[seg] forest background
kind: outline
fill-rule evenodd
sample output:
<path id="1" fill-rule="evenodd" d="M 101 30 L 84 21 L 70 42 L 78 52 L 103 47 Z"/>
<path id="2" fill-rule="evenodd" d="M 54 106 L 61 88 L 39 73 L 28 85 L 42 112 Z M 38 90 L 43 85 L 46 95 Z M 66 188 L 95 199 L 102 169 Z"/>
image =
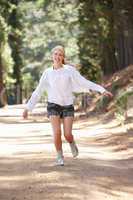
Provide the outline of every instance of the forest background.
<path id="1" fill-rule="evenodd" d="M 133 63 L 133 1 L 129 0 L 90 0 L 86 1 L 80 0 L 57 0 L 59 1 L 51 0 L 0 0 L 0 92 L 1 100 L 0 105 L 3 106 L 7 103 L 10 104 L 17 104 L 22 103 L 24 99 L 28 98 L 33 90 L 36 86 L 43 70 L 51 65 L 51 49 L 56 45 L 63 45 L 65 48 L 68 61 L 75 64 L 83 75 L 87 78 L 96 82 L 102 82 L 106 76 L 106 80 L 116 72 L 127 67 L 128 66 Z"/>

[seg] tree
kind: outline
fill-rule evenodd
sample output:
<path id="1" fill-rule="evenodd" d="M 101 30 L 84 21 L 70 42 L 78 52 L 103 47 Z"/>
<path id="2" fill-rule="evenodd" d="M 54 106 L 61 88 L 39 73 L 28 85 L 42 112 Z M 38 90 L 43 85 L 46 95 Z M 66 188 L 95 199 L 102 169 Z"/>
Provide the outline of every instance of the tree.
<path id="1" fill-rule="evenodd" d="M 98 25 L 97 27 L 98 22 L 95 10 L 95 1 L 89 0 L 87 1 L 79 0 L 79 25 L 80 33 L 78 37 L 79 55 L 79 56 L 81 67 L 80 72 L 88 78 L 92 80 L 97 80 L 98 73 L 98 67 L 99 63 L 98 52 L 97 53 L 98 47 Z"/>
<path id="2" fill-rule="evenodd" d="M 101 57 L 101 60 L 100 65 L 105 75 L 113 74 L 114 72 L 118 70 L 118 67 L 116 57 L 115 32 L 114 12 L 113 8 L 113 4 L 112 0 L 107 0 L 101 1 L 103 0 L 99 1 L 96 10 L 99 23 L 99 57 Z"/>
<path id="3" fill-rule="evenodd" d="M 101 72 L 102 70 L 104 74 L 108 74 L 112 73 L 116 71 L 116 67 L 115 48 L 113 18 L 113 14 L 112 9 L 113 9 L 111 1 L 103 1 L 89 0 L 87 1 L 79 0 L 79 17 L 80 33 L 78 38 L 79 54 L 81 65 L 81 73 L 85 75 L 87 78 L 98 81 L 101 77 Z"/>
<path id="4" fill-rule="evenodd" d="M 8 36 L 8 40 L 11 48 L 12 50 L 12 57 L 14 61 L 13 71 L 13 75 L 12 75 L 15 80 L 16 98 L 16 103 L 22 103 L 22 73 L 23 63 L 21 55 L 22 41 L 22 26 L 21 22 L 22 14 L 19 9 L 18 6 L 20 1 L 18 0 L 9 0 L 9 1 L 13 7 L 11 8 L 13 8 L 8 19 L 8 24 L 11 26 L 11 30 Z"/>
<path id="5" fill-rule="evenodd" d="M 78 43 L 80 52 L 79 55 L 82 67 L 81 72 L 87 76 L 92 78 L 93 80 L 96 79 L 96 72 L 98 69 L 98 65 L 102 69 L 105 75 L 111 74 L 118 70 L 128 66 L 129 64 L 133 64 L 133 18 L 132 14 L 133 8 L 133 2 L 130 0 L 121 1 L 119 0 L 89 0 L 87 1 L 79 0 L 79 21 L 81 33 L 80 34 Z"/>
<path id="6" fill-rule="evenodd" d="M 133 14 L 132 16 L 133 8 L 133 1 L 129 0 L 122 1 L 118 0 L 113 0 L 113 4 L 114 8 L 113 7 L 114 13 L 115 28 L 116 40 L 116 56 L 119 70 L 120 69 L 124 68 L 127 66 L 131 64 L 133 64 Z"/>
<path id="7" fill-rule="evenodd" d="M 6 78 L 7 70 L 9 67 L 10 64 L 12 67 L 12 61 L 10 53 L 10 48 L 8 44 L 8 38 L 9 28 L 8 26 L 7 19 L 10 13 L 10 6 L 7 1 L 2 0 L 0 3 L 0 103 L 3 107 L 7 102 L 6 101 L 5 95 L 6 97 L 5 93 L 6 81 L 5 83 Z"/>
<path id="8" fill-rule="evenodd" d="M 3 72 L 4 68 L 2 60 L 3 46 L 4 46 L 7 39 L 6 25 L 3 17 L 1 15 L 0 18 L 0 94 L 3 88 L 4 88 L 3 77 Z"/>
<path id="9" fill-rule="evenodd" d="M 61 0 L 57 1 L 47 1 L 42 0 L 40 1 L 35 1 L 21 2 L 20 5 L 21 12 L 25 13 L 24 14 L 23 22 L 24 28 L 25 38 L 23 44 L 23 48 L 22 52 L 25 64 L 24 71 L 22 72 L 32 74 L 32 79 L 34 79 L 34 88 L 44 68 L 48 68 L 51 64 L 51 50 L 54 46 L 59 44 L 64 46 L 66 51 L 66 55 L 69 60 L 73 60 L 70 62 L 78 63 L 78 56 L 77 35 L 79 30 L 78 27 L 78 11 L 76 5 L 76 1 L 73 2 Z"/>

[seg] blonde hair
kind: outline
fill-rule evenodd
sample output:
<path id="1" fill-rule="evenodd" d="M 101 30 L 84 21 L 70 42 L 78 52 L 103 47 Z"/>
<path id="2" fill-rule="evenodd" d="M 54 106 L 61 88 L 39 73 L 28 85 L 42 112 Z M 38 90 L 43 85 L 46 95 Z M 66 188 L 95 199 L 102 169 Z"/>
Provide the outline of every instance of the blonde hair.
<path id="1" fill-rule="evenodd" d="M 51 52 L 52 52 L 53 55 L 54 51 L 58 50 L 62 52 L 64 57 L 62 64 L 65 64 L 65 50 L 63 46 L 59 45 L 58 45 L 54 47 Z"/>
<path id="2" fill-rule="evenodd" d="M 63 46 L 59 45 L 55 46 L 52 50 L 52 52 L 53 54 L 55 50 L 60 50 L 63 54 L 64 58 L 65 56 L 65 50 Z"/>

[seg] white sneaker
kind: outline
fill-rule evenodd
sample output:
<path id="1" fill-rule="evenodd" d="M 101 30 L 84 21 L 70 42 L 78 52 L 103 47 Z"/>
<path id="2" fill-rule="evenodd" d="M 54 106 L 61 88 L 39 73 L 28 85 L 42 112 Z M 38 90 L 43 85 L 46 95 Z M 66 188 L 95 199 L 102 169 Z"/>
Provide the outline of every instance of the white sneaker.
<path id="1" fill-rule="evenodd" d="M 59 166 L 64 166 L 64 160 L 61 156 L 60 158 L 57 158 L 56 165 Z"/>
<path id="2" fill-rule="evenodd" d="M 69 143 L 70 145 L 71 150 L 73 157 L 77 157 L 78 155 L 78 149 L 74 140 L 72 143 Z"/>
<path id="3" fill-rule="evenodd" d="M 57 158 L 56 165 L 60 166 L 64 166 L 64 159 L 62 150 L 61 150 L 57 152 Z"/>

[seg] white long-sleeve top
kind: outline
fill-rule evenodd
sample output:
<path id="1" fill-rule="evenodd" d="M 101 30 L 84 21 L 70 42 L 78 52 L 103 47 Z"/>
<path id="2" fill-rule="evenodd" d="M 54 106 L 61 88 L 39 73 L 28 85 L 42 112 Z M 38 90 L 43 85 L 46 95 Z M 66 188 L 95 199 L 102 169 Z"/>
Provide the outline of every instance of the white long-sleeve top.
<path id="1" fill-rule="evenodd" d="M 74 99 L 74 95 L 73 93 L 89 92 L 89 90 L 97 91 L 101 93 L 105 92 L 105 89 L 101 86 L 86 79 L 73 67 L 69 65 L 63 65 L 63 67 L 57 69 L 53 69 L 53 67 L 51 67 L 45 70 L 42 75 L 38 85 L 34 92 L 32 94 L 29 100 L 26 105 L 26 109 L 31 111 L 39 100 L 43 92 L 46 91 L 48 95 L 48 102 L 54 103 L 58 104 L 62 106 L 69 105 L 73 104 Z"/>

